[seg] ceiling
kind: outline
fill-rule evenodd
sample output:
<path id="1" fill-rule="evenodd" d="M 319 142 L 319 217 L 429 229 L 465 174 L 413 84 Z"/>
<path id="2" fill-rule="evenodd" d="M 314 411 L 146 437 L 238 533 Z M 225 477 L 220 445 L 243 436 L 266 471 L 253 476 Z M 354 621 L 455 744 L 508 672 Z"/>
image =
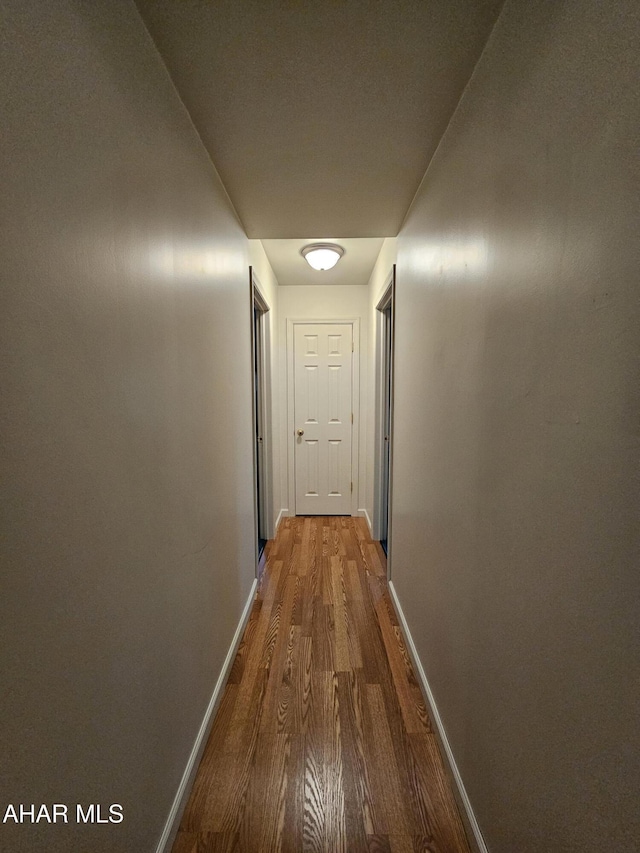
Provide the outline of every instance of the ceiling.
<path id="1" fill-rule="evenodd" d="M 342 239 L 395 236 L 491 31 L 504 0 L 307 0 L 137 0 L 138 7 L 250 238 L 264 239 L 269 256 L 280 253 L 279 240 L 337 233 Z M 350 263 L 350 251 L 337 267 Z"/>
<path id="2" fill-rule="evenodd" d="M 367 285 L 377 258 L 385 238 L 356 238 L 338 239 L 326 238 L 319 240 L 309 239 L 266 239 L 261 242 L 280 286 L 303 285 Z M 336 242 L 344 248 L 345 253 L 333 269 L 325 271 L 317 271 L 311 268 L 299 252 L 306 245 L 314 242 Z"/>

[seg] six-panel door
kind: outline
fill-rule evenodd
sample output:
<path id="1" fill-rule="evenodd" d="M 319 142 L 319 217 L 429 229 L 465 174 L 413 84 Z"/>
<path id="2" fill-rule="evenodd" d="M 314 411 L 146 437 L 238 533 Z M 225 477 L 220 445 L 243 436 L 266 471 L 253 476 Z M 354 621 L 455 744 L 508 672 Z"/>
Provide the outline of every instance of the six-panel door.
<path id="1" fill-rule="evenodd" d="M 294 324 L 294 398 L 296 515 L 351 515 L 352 376 L 352 351 L 353 333 L 351 324 Z"/>

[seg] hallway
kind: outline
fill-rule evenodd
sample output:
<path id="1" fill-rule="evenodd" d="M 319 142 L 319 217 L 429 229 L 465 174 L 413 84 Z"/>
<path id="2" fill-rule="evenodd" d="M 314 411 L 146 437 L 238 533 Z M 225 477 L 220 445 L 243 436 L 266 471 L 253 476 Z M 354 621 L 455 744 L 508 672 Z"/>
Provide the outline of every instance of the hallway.
<path id="1" fill-rule="evenodd" d="M 370 851 L 456 853 L 470 850 L 387 589 L 385 558 L 378 544 L 370 540 L 365 519 L 333 516 L 284 518 L 275 539 L 268 545 L 267 567 L 217 715 L 172 853 L 207 853 L 236 850 L 251 853 L 274 851 Z"/>
<path id="2" fill-rule="evenodd" d="M 533 853 L 638 853 L 640 769 L 640 382 L 639 242 L 640 4 L 635 0 L 382 0 L 274 2 L 267 0 L 2 0 L 0 63 L 2 194 L 0 200 L 1 595 L 0 853 L 202 853 L 209 850 Z M 335 266 L 319 270 L 310 263 L 316 244 L 333 245 Z M 270 542 L 260 589 L 257 539 Z M 388 581 L 378 542 L 389 539 Z M 47 820 L 56 804 L 70 819 Z"/>

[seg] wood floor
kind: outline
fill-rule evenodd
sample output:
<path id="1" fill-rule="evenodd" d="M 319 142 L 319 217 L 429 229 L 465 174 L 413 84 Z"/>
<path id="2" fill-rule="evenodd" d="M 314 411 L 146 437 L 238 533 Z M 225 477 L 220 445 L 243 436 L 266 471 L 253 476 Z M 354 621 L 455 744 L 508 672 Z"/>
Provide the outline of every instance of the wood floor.
<path id="1" fill-rule="evenodd" d="M 314 853 L 410 853 L 469 853 L 467 840 L 387 590 L 384 553 L 370 540 L 365 520 L 351 517 L 299 517 L 282 519 L 276 539 L 268 544 L 267 567 L 179 829 L 172 853 L 211 853 L 219 851 Z"/>

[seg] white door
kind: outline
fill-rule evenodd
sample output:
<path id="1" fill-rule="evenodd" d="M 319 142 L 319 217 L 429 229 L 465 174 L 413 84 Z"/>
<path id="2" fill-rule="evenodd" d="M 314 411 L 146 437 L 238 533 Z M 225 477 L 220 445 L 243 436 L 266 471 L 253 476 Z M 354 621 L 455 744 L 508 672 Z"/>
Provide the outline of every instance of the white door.
<path id="1" fill-rule="evenodd" d="M 294 400 L 296 515 L 351 515 L 352 384 L 353 332 L 351 324 L 294 324 Z"/>

